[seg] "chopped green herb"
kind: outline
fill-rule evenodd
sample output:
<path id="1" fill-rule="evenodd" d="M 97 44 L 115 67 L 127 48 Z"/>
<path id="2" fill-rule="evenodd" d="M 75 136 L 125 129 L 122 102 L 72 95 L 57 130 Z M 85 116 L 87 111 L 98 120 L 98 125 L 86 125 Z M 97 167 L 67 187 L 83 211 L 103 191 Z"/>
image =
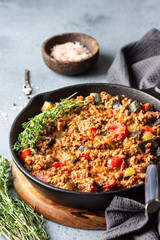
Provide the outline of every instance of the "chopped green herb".
<path id="1" fill-rule="evenodd" d="M 43 216 L 40 216 L 35 213 L 35 209 L 31 208 L 29 205 L 19 198 L 17 197 L 13 197 L 10 192 L 9 188 L 12 184 L 12 174 L 10 169 L 10 165 L 8 160 L 1 156 L 0 157 L 0 234 L 5 236 L 6 239 L 11 240 L 17 240 L 21 239 L 28 240 L 50 240 L 50 238 L 45 231 L 43 226 L 44 220 L 43 221 Z"/>
<path id="2" fill-rule="evenodd" d="M 141 108 L 141 104 L 136 100 L 132 102 L 129 106 L 129 110 L 134 113 Z"/>
<path id="3" fill-rule="evenodd" d="M 40 136 L 40 131 L 41 133 L 44 129 L 48 129 L 49 126 L 50 128 L 50 123 L 53 124 L 51 125 L 56 124 L 55 121 L 58 117 L 59 118 L 65 114 L 72 113 L 74 110 L 82 107 L 84 103 L 82 102 L 78 102 L 73 99 L 71 99 L 76 93 L 65 99 L 61 99 L 61 102 L 55 105 L 52 109 L 48 109 L 44 112 L 39 114 L 32 118 L 27 122 L 23 123 L 22 126 L 24 129 L 24 131 L 18 135 L 18 141 L 14 144 L 13 149 L 17 151 L 20 149 L 26 149 L 30 148 L 32 152 L 36 153 L 35 152 L 36 143 Z M 46 121 L 47 120 L 50 122 L 46 123 Z"/>

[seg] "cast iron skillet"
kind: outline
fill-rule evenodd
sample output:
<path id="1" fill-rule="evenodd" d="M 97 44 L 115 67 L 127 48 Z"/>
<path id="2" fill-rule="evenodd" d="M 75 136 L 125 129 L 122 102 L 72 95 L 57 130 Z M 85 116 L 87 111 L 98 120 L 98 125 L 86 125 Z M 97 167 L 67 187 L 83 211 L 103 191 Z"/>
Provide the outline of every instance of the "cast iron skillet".
<path id="1" fill-rule="evenodd" d="M 66 87 L 56 90 L 39 94 L 33 98 L 31 100 L 28 104 L 18 115 L 14 121 L 11 128 L 10 133 L 10 147 L 13 159 L 15 163 L 20 170 L 27 178 L 38 191 L 49 199 L 63 205 L 75 208 L 84 209 L 92 209 L 96 210 L 105 209 L 109 204 L 112 199 L 115 195 L 123 196 L 133 198 L 131 199 L 139 200 L 144 198 L 144 184 L 139 185 L 134 187 L 117 191 L 94 193 L 89 193 L 77 192 L 61 189 L 47 184 L 41 181 L 33 176 L 24 168 L 19 159 L 17 152 L 12 150 L 12 145 L 17 141 L 18 135 L 22 130 L 21 125 L 24 122 L 28 121 L 28 118 L 32 117 L 40 113 L 40 110 L 44 102 L 45 101 L 58 102 L 61 98 L 65 98 L 77 92 L 77 95 L 87 96 L 92 92 L 98 92 L 105 91 L 112 95 L 118 95 L 123 94 L 134 100 L 135 99 L 143 103 L 150 102 L 154 106 L 155 110 L 160 111 L 160 101 L 154 97 L 146 93 L 148 91 L 155 96 L 159 98 L 159 93 L 156 93 L 153 88 L 145 90 L 146 92 L 127 87 L 121 85 L 117 85 L 101 83 L 92 83 L 90 84 L 83 84 Z"/>

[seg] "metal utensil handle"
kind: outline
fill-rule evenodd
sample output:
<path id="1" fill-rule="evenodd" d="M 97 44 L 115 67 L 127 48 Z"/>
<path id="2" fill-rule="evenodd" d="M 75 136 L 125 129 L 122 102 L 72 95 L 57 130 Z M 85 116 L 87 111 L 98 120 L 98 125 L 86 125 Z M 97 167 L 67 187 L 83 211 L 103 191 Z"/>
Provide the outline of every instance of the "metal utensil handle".
<path id="1" fill-rule="evenodd" d="M 147 168 L 145 183 L 145 206 L 147 210 L 148 213 L 153 213 L 157 211 L 159 209 L 160 205 L 160 196 L 159 181 L 158 170 L 157 165 L 153 164 L 151 166 L 150 164 Z"/>

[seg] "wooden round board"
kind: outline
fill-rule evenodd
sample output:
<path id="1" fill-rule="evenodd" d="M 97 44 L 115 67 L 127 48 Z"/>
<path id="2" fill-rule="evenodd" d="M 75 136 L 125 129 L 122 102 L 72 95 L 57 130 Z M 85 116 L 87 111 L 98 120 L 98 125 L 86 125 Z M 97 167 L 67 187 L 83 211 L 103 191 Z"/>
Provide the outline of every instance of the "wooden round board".
<path id="1" fill-rule="evenodd" d="M 14 163 L 12 163 L 12 167 L 13 181 L 14 187 L 18 194 L 22 199 L 28 203 L 33 207 L 37 206 L 36 207 L 36 211 L 40 214 L 41 214 L 46 218 L 54 222 L 71 227 L 82 229 L 99 230 L 105 230 L 106 228 L 105 214 L 104 211 L 92 211 L 77 209 L 72 208 L 61 205 L 49 200 L 37 191 L 27 179 L 20 171 Z"/>

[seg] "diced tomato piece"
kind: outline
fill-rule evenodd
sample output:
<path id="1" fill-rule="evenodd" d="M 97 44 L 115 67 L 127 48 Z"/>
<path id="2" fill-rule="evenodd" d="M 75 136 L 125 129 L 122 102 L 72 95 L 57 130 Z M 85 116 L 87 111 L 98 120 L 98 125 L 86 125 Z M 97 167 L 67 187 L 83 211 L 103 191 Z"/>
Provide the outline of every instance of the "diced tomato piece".
<path id="1" fill-rule="evenodd" d="M 98 182 L 103 181 L 103 178 L 99 177 L 97 177 L 96 179 L 95 177 L 95 182 Z"/>
<path id="2" fill-rule="evenodd" d="M 109 127 L 110 131 L 110 135 L 111 135 L 110 139 L 113 140 L 118 138 L 123 139 L 127 137 L 128 135 L 128 133 L 127 126 L 120 122 L 118 123 L 117 123 L 113 125 L 112 125 Z"/>
<path id="3" fill-rule="evenodd" d="M 83 157 L 88 160 L 92 160 L 91 159 L 89 155 L 89 153 L 84 153 L 80 156 Z"/>
<path id="4" fill-rule="evenodd" d="M 65 164 L 60 162 L 55 162 L 50 166 L 55 167 L 56 167 L 56 168 L 65 166 Z"/>
<path id="5" fill-rule="evenodd" d="M 147 109 L 146 104 L 143 104 L 141 105 L 143 110 L 146 111 Z"/>
<path id="6" fill-rule="evenodd" d="M 94 179 L 96 183 L 100 186 L 102 186 L 104 184 L 105 180 L 103 177 L 98 177 Z"/>
<path id="7" fill-rule="evenodd" d="M 96 192 L 98 188 L 96 187 L 98 186 L 94 185 L 93 186 L 91 190 L 91 192 Z"/>
<path id="8" fill-rule="evenodd" d="M 114 179 L 112 179 L 108 181 L 101 187 L 104 188 L 111 188 L 115 186 L 116 184 L 116 180 Z"/>
<path id="9" fill-rule="evenodd" d="M 95 128 L 91 128 L 90 131 L 90 136 L 93 137 L 94 137 L 100 133 L 100 130 Z"/>
<path id="10" fill-rule="evenodd" d="M 82 139 L 81 140 L 85 142 L 86 142 L 91 139 L 88 137 L 82 137 Z"/>
<path id="11" fill-rule="evenodd" d="M 113 117 L 114 111 L 111 109 L 107 109 L 109 110 L 103 111 L 100 113 L 100 116 L 107 116 L 108 119 L 109 117 L 109 119 Z"/>
<path id="12" fill-rule="evenodd" d="M 121 167 L 123 160 L 121 157 L 117 156 L 114 157 L 110 159 L 109 158 L 108 165 L 110 167 L 121 168 Z"/>
<path id="13" fill-rule="evenodd" d="M 108 118 L 112 118 L 112 117 L 114 113 L 112 109 L 111 110 L 107 110 L 106 113 L 106 114 Z"/>
<path id="14" fill-rule="evenodd" d="M 152 111 L 153 108 L 151 104 L 149 103 L 145 103 L 147 104 L 143 104 L 141 105 L 143 110 L 146 112 L 148 111 Z"/>
<path id="15" fill-rule="evenodd" d="M 151 153 L 150 152 L 150 148 L 146 148 L 145 154 Z"/>
<path id="16" fill-rule="evenodd" d="M 152 128 L 149 127 L 151 126 L 144 126 L 142 129 L 143 131 L 150 132 L 153 134 L 154 134 L 154 132 Z"/>
<path id="17" fill-rule="evenodd" d="M 25 162 L 26 157 L 30 155 L 31 155 L 31 149 L 27 149 L 23 151 L 20 157 L 20 160 L 23 162 Z"/>

